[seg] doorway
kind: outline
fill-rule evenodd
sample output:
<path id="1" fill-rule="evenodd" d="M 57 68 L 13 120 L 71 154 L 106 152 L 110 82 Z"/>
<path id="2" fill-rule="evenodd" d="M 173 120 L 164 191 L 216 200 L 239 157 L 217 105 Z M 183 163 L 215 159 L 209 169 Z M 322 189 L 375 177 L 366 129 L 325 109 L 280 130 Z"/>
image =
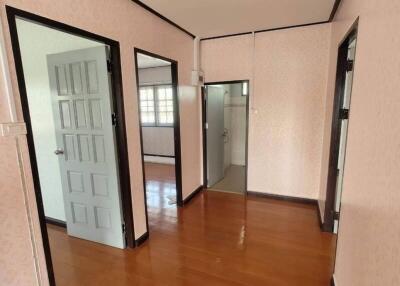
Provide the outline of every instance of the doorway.
<path id="1" fill-rule="evenodd" d="M 247 191 L 247 151 L 248 125 L 249 91 L 249 80 L 243 80 L 241 81 L 234 81 L 206 83 L 203 89 L 203 142 L 204 186 L 210 190 L 240 194 L 245 194 Z"/>
<path id="2" fill-rule="evenodd" d="M 152 223 L 160 223 L 165 219 L 176 218 L 178 211 L 177 207 L 183 206 L 182 193 L 181 157 L 178 90 L 178 62 L 140 49 L 134 48 L 139 113 L 141 149 L 142 156 L 147 230 L 150 231 Z"/>
<path id="3" fill-rule="evenodd" d="M 6 8 L 16 68 L 23 115 L 27 128 L 27 138 L 40 224 L 50 284 L 54 285 L 59 278 L 53 270 L 52 258 L 59 261 L 59 241 L 49 241 L 49 236 L 53 238 L 57 232 L 64 239 L 94 243 L 120 248 L 134 247 L 132 210 L 123 105 L 118 42 L 33 14 L 7 6 Z"/>
<path id="4" fill-rule="evenodd" d="M 339 47 L 338 55 L 335 94 L 332 121 L 331 136 L 329 166 L 327 182 L 327 192 L 325 208 L 323 228 L 325 231 L 337 233 L 340 216 L 340 211 L 345 163 L 347 136 L 349 124 L 350 107 L 354 70 L 357 39 L 357 21 L 356 23 Z"/>

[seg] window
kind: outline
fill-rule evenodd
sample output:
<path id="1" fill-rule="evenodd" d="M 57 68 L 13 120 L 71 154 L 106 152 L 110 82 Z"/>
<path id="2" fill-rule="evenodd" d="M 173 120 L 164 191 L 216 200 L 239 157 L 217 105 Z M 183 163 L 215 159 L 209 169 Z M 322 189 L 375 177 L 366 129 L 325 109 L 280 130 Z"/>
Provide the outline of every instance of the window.
<path id="1" fill-rule="evenodd" d="M 141 87 L 140 90 L 140 105 L 141 121 L 143 125 L 154 125 L 155 123 L 155 106 L 154 95 L 154 91 L 153 87 Z"/>
<path id="2" fill-rule="evenodd" d="M 248 82 L 243 82 L 242 85 L 242 96 L 247 96 L 248 94 Z"/>
<path id="3" fill-rule="evenodd" d="M 160 85 L 156 86 L 152 86 L 140 87 L 140 108 L 142 125 L 147 126 L 172 126 L 174 122 L 173 118 L 174 114 L 173 107 L 173 93 L 172 86 L 166 85 Z"/>
<path id="4" fill-rule="evenodd" d="M 173 123 L 173 102 L 172 87 L 170 86 L 163 86 L 161 87 L 156 87 L 157 95 L 157 125 L 172 125 Z"/>

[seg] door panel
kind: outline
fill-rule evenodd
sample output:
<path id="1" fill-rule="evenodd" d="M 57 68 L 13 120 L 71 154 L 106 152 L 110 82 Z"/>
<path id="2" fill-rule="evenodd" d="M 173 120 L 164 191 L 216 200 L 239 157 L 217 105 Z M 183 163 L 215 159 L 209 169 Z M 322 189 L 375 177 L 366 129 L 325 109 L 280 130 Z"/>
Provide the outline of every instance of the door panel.
<path id="1" fill-rule="evenodd" d="M 92 48 L 51 55 L 47 57 L 56 133 L 57 151 L 61 173 L 68 234 L 77 237 L 121 248 L 125 248 L 125 241 L 122 226 L 123 221 L 122 216 L 119 185 L 118 178 L 114 128 L 111 121 L 112 108 L 107 67 L 106 46 Z"/>
<path id="2" fill-rule="evenodd" d="M 340 124 L 340 131 L 338 160 L 337 169 L 338 171 L 336 185 L 335 200 L 334 211 L 340 213 L 341 200 L 343 188 L 344 171 L 346 150 L 348 129 L 349 119 L 342 119 L 339 124 Z M 354 73 L 353 69 L 346 72 L 345 81 L 345 85 L 344 89 L 343 100 L 341 108 L 350 110 L 350 106 L 352 87 Z M 355 58 L 356 40 L 355 38 L 349 45 L 348 54 L 348 60 L 354 61 Z M 334 233 L 337 233 L 338 229 L 338 220 L 334 220 Z"/>
<path id="3" fill-rule="evenodd" d="M 207 132 L 207 170 L 208 186 L 214 185 L 224 177 L 224 106 L 224 90 L 222 87 L 212 86 L 207 86 L 207 121 L 208 125 Z"/>

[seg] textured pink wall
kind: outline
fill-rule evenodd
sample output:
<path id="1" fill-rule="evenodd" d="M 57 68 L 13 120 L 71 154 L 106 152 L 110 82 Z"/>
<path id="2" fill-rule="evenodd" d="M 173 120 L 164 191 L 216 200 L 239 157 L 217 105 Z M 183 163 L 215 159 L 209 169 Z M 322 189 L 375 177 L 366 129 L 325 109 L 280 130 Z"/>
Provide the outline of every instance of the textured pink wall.
<path id="1" fill-rule="evenodd" d="M 123 87 L 125 106 L 131 181 L 133 194 L 133 205 L 135 224 L 135 233 L 137 238 L 146 231 L 143 189 L 138 122 L 136 89 L 135 84 L 133 48 L 137 47 L 177 60 L 179 64 L 179 84 L 186 85 L 190 83 L 190 73 L 193 61 L 193 39 L 130 1 L 122 0 L 117 1 L 97 0 L 75 1 L 47 0 L 32 1 L 26 0 L 3 0 L 1 10 L 11 71 L 12 80 L 16 97 L 18 114 L 21 119 L 21 110 L 19 102 L 18 91 L 6 18 L 4 4 L 18 8 L 56 20 L 119 41 L 121 48 Z M 185 138 L 186 130 L 182 129 L 181 136 Z"/>
<path id="2" fill-rule="evenodd" d="M 201 119 L 201 99 L 198 95 L 198 91 L 197 87 L 189 86 L 181 86 L 179 91 L 180 115 L 183 119 L 180 123 L 180 128 L 186 132 L 186 136 L 181 138 L 182 174 L 182 187 L 183 199 L 187 198 L 192 192 L 202 185 L 201 175 L 202 171 L 202 158 Z"/>
<path id="3" fill-rule="evenodd" d="M 207 82 L 252 79 L 252 55 L 253 39 L 252 35 L 240 36 L 230 37 L 212 40 L 201 41 L 201 67 L 205 73 L 205 81 Z"/>
<path id="4" fill-rule="evenodd" d="M 239 36 L 206 41 L 202 41 L 202 68 L 205 72 L 206 81 L 221 81 L 243 79 L 250 79 L 250 105 L 248 162 L 249 166 L 248 183 L 249 190 L 289 196 L 303 197 L 317 199 L 319 190 L 326 90 L 328 71 L 328 64 L 330 25 L 326 24 L 257 34 L 254 43 L 252 35 Z M 255 50 L 253 66 L 253 46 Z"/>
<path id="5" fill-rule="evenodd" d="M 400 20 L 400 2 L 396 0 L 379 1 L 351 0 L 343 0 L 332 27 L 332 44 L 329 83 L 329 101 L 333 100 L 337 47 L 352 23 L 360 16 L 351 107 L 341 215 L 339 230 L 336 268 L 335 272 L 336 286 L 375 286 L 379 285 L 392 286 L 400 285 L 400 226 L 398 222 L 400 217 L 400 175 L 400 126 L 399 122 L 400 106 L 400 63 L 400 38 L 399 34 Z M 326 124 L 330 129 L 330 117 Z"/>
<path id="6" fill-rule="evenodd" d="M 2 285 L 48 285 L 47 272 L 45 264 L 42 243 L 34 193 L 32 177 L 31 177 L 28 153 L 25 136 L 0 137 L 0 155 L 2 159 L 0 161 L 0 193 L 2 198 L 0 201 L 0 229 L 2 230 L 0 236 L 0 280 Z"/>
<path id="7" fill-rule="evenodd" d="M 250 122 L 249 155 L 249 190 L 275 194 L 316 199 L 318 195 L 322 145 L 323 124 L 327 77 L 330 24 L 264 33 L 256 34 L 255 63 L 255 85 L 251 105 L 258 113 L 251 113 Z"/>

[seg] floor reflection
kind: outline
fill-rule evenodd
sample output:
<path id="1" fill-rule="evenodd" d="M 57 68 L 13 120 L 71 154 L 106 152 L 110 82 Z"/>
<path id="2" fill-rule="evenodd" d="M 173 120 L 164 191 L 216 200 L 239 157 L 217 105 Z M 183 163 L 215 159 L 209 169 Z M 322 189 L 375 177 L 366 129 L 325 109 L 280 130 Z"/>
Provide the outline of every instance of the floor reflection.
<path id="1" fill-rule="evenodd" d="M 48 227 L 52 258 L 58 286 L 70 286 L 74 285 L 95 286 L 161 285 L 194 286 L 262 286 L 266 285 L 287 286 L 324 286 L 329 285 L 332 273 L 335 244 L 335 236 L 321 232 L 318 224 L 317 209 L 315 205 L 280 201 L 252 196 L 240 196 L 232 193 L 203 191 L 177 212 L 176 206 L 168 204 L 168 195 L 174 194 L 171 169 L 160 166 L 151 166 L 147 175 L 150 188 L 148 189 L 150 238 L 138 248 L 123 250 L 68 236 L 65 229 L 52 226 Z M 164 172 L 164 176 L 158 176 Z"/>
<path id="2" fill-rule="evenodd" d="M 175 166 L 173 165 L 152 163 L 145 163 L 146 185 L 147 204 L 150 228 L 161 221 L 169 220 L 168 221 L 174 220 L 175 222 L 177 219 L 176 190 L 175 171 Z"/>

